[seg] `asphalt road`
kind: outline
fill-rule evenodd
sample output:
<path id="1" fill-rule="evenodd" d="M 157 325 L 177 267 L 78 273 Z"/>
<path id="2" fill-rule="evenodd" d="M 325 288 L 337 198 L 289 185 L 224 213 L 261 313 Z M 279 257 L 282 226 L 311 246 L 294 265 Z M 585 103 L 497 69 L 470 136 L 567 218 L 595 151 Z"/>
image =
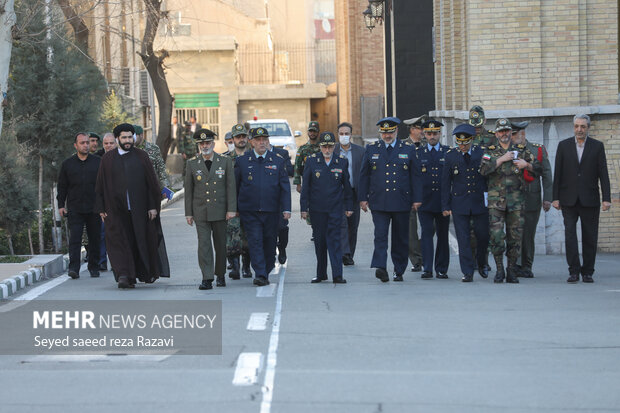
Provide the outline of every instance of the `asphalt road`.
<path id="1" fill-rule="evenodd" d="M 58 285 L 39 295 L 36 300 L 222 300 L 223 312 L 223 352 L 217 356 L 172 355 L 158 358 L 123 356 L 74 357 L 0 356 L 0 412 L 122 412 L 161 411 L 202 412 L 445 412 L 620 411 L 620 257 L 612 255 L 598 255 L 594 284 L 567 285 L 567 266 L 563 256 L 536 256 L 535 278 L 516 285 L 494 284 L 477 276 L 472 284 L 461 284 L 457 255 L 452 255 L 448 280 L 420 280 L 420 273 L 406 273 L 404 283 L 379 283 L 369 265 L 372 252 L 372 222 L 369 213 L 362 216 L 355 267 L 345 267 L 346 285 L 309 284 L 316 270 L 310 228 L 300 218 L 295 195 L 287 264 L 270 277 L 273 285 L 257 289 L 250 280 L 228 281 L 228 287 L 199 292 L 200 274 L 197 261 L 195 228 L 186 225 L 181 201 L 168 207 L 162 217 L 173 277 L 127 291 L 117 289 L 110 272 L 91 280 L 86 271 L 79 280 L 51 280 Z M 0 312 L 10 311 L 25 294 L 39 294 L 45 283 L 1 303 Z M 267 323 L 261 331 L 261 319 L 267 312 Z"/>

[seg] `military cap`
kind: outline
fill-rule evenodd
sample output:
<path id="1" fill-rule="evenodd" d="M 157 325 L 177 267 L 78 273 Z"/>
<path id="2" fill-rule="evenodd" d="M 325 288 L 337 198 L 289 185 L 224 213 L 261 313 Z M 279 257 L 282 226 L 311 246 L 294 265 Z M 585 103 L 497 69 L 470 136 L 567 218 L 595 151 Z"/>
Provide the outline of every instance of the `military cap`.
<path id="1" fill-rule="evenodd" d="M 512 129 L 513 133 L 517 132 L 524 129 L 529 125 L 529 121 L 523 121 L 519 122 L 511 122 Z"/>
<path id="2" fill-rule="evenodd" d="M 196 143 L 211 141 L 213 141 L 216 135 L 212 130 L 206 129 L 203 128 L 198 130 L 194 133 L 193 138 Z"/>
<path id="3" fill-rule="evenodd" d="M 403 121 L 404 124 L 409 125 L 409 127 L 422 127 L 423 122 L 428 118 L 426 114 L 425 114 L 418 117 L 409 119 Z"/>
<path id="4" fill-rule="evenodd" d="M 422 125 L 423 130 L 426 131 L 432 132 L 436 131 L 440 131 L 442 126 L 444 126 L 444 124 L 434 119 L 427 119 Z"/>
<path id="5" fill-rule="evenodd" d="M 387 132 L 387 133 L 395 131 L 400 123 L 401 123 L 400 119 L 396 117 L 385 117 L 380 120 L 375 124 L 380 127 L 379 128 L 379 132 Z"/>
<path id="6" fill-rule="evenodd" d="M 89 138 L 96 138 L 98 141 L 101 140 L 100 136 L 94 132 L 89 132 L 88 134 Z"/>
<path id="7" fill-rule="evenodd" d="M 225 141 L 227 140 L 231 140 L 232 138 L 232 133 L 230 132 L 226 132 L 225 137 L 224 136 Z"/>
<path id="8" fill-rule="evenodd" d="M 456 142 L 459 144 L 466 144 L 472 141 L 475 134 L 476 136 L 476 132 L 474 127 L 468 124 L 460 124 L 454 129 L 452 133 L 455 137 Z"/>
<path id="9" fill-rule="evenodd" d="M 144 132 L 143 128 L 139 125 L 132 125 L 134 126 L 135 134 L 138 135 L 142 135 Z"/>
<path id="10" fill-rule="evenodd" d="M 237 124 L 233 126 L 231 132 L 233 137 L 240 135 L 248 135 L 248 132 L 245 126 L 241 124 Z"/>
<path id="11" fill-rule="evenodd" d="M 499 118 L 495 123 L 495 128 L 493 132 L 498 132 L 504 130 L 511 130 L 512 128 L 510 121 L 506 118 Z"/>
<path id="12" fill-rule="evenodd" d="M 322 132 L 319 138 L 319 144 L 320 146 L 331 145 L 335 145 L 336 141 L 334 134 L 331 132 Z"/>
<path id="13" fill-rule="evenodd" d="M 319 122 L 315 121 L 310 121 L 308 127 L 308 131 L 314 131 L 318 132 L 320 131 Z"/>
<path id="14" fill-rule="evenodd" d="M 468 123 L 473 126 L 475 127 L 479 127 L 483 125 L 485 121 L 485 115 L 484 111 L 482 107 L 478 105 L 473 105 L 475 106 L 472 106 L 469 112 L 469 119 Z"/>
<path id="15" fill-rule="evenodd" d="M 253 138 L 262 137 L 269 137 L 268 131 L 264 128 L 260 127 L 256 128 L 251 129 L 251 135 L 250 135 L 253 140 Z"/>

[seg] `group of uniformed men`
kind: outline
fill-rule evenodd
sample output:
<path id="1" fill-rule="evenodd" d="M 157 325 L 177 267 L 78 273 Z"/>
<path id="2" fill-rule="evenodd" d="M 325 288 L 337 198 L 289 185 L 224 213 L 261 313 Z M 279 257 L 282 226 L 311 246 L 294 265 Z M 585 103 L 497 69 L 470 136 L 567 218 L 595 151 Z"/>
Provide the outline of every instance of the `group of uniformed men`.
<path id="1" fill-rule="evenodd" d="M 411 271 L 422 271 L 422 279 L 447 279 L 450 254 L 448 237 L 450 215 L 454 223 L 463 282 L 471 282 L 476 269 L 484 279 L 489 275 L 488 250 L 492 253 L 496 265 L 495 282 L 519 283 L 518 277 L 533 277 L 534 236 L 541 205 L 541 178 L 544 188 L 544 210 L 549 210 L 551 193 L 551 169 L 544 146 L 525 140 L 526 122 L 515 123 L 504 118 L 496 120 L 494 131 L 484 130 L 485 115 L 481 107 L 473 106 L 468 121 L 452 130 L 456 145 L 453 149 L 440 144 L 442 122 L 423 116 L 405 121 L 409 128 L 409 136 L 405 141 L 397 138 L 399 118 L 387 117 L 378 122 L 380 139 L 364 148 L 349 141 L 353 126 L 346 122 L 338 126 L 338 138 L 331 132 L 320 133 L 318 121 L 309 122 L 308 143 L 300 147 L 293 168 L 287 151 L 270 146 L 268 130 L 236 124 L 225 138 L 229 151 L 222 155 L 213 152 L 215 133 L 207 129 L 197 129 L 192 138 L 198 148 L 198 157 L 188 156 L 185 177 L 185 213 L 188 224 L 196 223 L 199 243 L 198 252 L 203 279 L 199 289 L 211 289 L 214 279 L 217 286 L 225 286 L 226 258 L 231 269 L 230 279 L 251 278 L 250 263 L 255 273 L 254 285 L 269 285 L 268 275 L 275 266 L 276 252 L 280 263 L 285 264 L 291 203 L 289 176 L 300 193 L 301 217 L 312 225 L 317 265 L 315 283 L 327 280 L 327 259 L 329 255 L 334 283 L 345 283 L 342 266 L 353 264 L 360 210 L 371 210 L 374 227 L 374 249 L 371 264 L 381 282 L 388 282 L 387 261 L 388 235 L 391 226 L 391 256 L 394 270 L 393 281 L 402 281 L 409 259 L 412 265 Z M 503 261 L 504 252 L 508 258 L 506 268 Z M 421 229 L 420 240 L 417 229 L 418 219 Z"/>

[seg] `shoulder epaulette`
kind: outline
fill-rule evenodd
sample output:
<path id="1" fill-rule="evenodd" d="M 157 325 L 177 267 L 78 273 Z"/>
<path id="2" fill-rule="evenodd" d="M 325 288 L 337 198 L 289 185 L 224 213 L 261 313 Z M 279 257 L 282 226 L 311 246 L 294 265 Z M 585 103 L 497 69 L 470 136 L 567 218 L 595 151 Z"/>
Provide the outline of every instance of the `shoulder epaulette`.
<path id="1" fill-rule="evenodd" d="M 544 145 L 537 143 L 531 142 L 533 146 L 537 147 L 541 147 Z"/>
<path id="2" fill-rule="evenodd" d="M 347 158 L 342 154 L 340 154 L 339 157 L 345 159 L 343 158 Z"/>
<path id="3" fill-rule="evenodd" d="M 409 146 L 413 145 L 410 141 L 406 141 L 402 143 L 406 144 L 404 145 L 409 145 Z"/>
<path id="4" fill-rule="evenodd" d="M 494 150 L 496 149 L 495 145 L 491 145 L 489 146 L 488 147 L 489 150 Z"/>
<path id="5" fill-rule="evenodd" d="M 275 155 L 283 159 L 283 156 L 281 154 L 277 153 L 275 153 Z"/>
<path id="6" fill-rule="evenodd" d="M 310 156 L 310 157 L 315 158 L 316 158 L 316 153 L 315 153 L 311 155 Z"/>

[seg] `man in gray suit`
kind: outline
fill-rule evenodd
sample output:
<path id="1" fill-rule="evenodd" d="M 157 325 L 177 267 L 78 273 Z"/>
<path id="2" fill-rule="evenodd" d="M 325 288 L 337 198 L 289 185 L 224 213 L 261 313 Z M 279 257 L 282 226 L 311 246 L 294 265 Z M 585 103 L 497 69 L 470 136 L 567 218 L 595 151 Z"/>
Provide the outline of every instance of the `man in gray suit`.
<path id="1" fill-rule="evenodd" d="M 362 146 L 351 143 L 352 124 L 343 121 L 338 127 L 338 136 L 339 142 L 338 153 L 347 158 L 348 162 L 350 182 L 353 192 L 353 199 L 357 199 L 357 187 L 363 158 L 365 150 Z M 360 218 L 360 210 L 359 205 L 357 202 L 352 215 L 342 220 L 341 235 L 341 243 L 343 255 L 343 265 L 354 265 L 353 257 L 355 252 L 357 239 L 357 234 Z"/>

